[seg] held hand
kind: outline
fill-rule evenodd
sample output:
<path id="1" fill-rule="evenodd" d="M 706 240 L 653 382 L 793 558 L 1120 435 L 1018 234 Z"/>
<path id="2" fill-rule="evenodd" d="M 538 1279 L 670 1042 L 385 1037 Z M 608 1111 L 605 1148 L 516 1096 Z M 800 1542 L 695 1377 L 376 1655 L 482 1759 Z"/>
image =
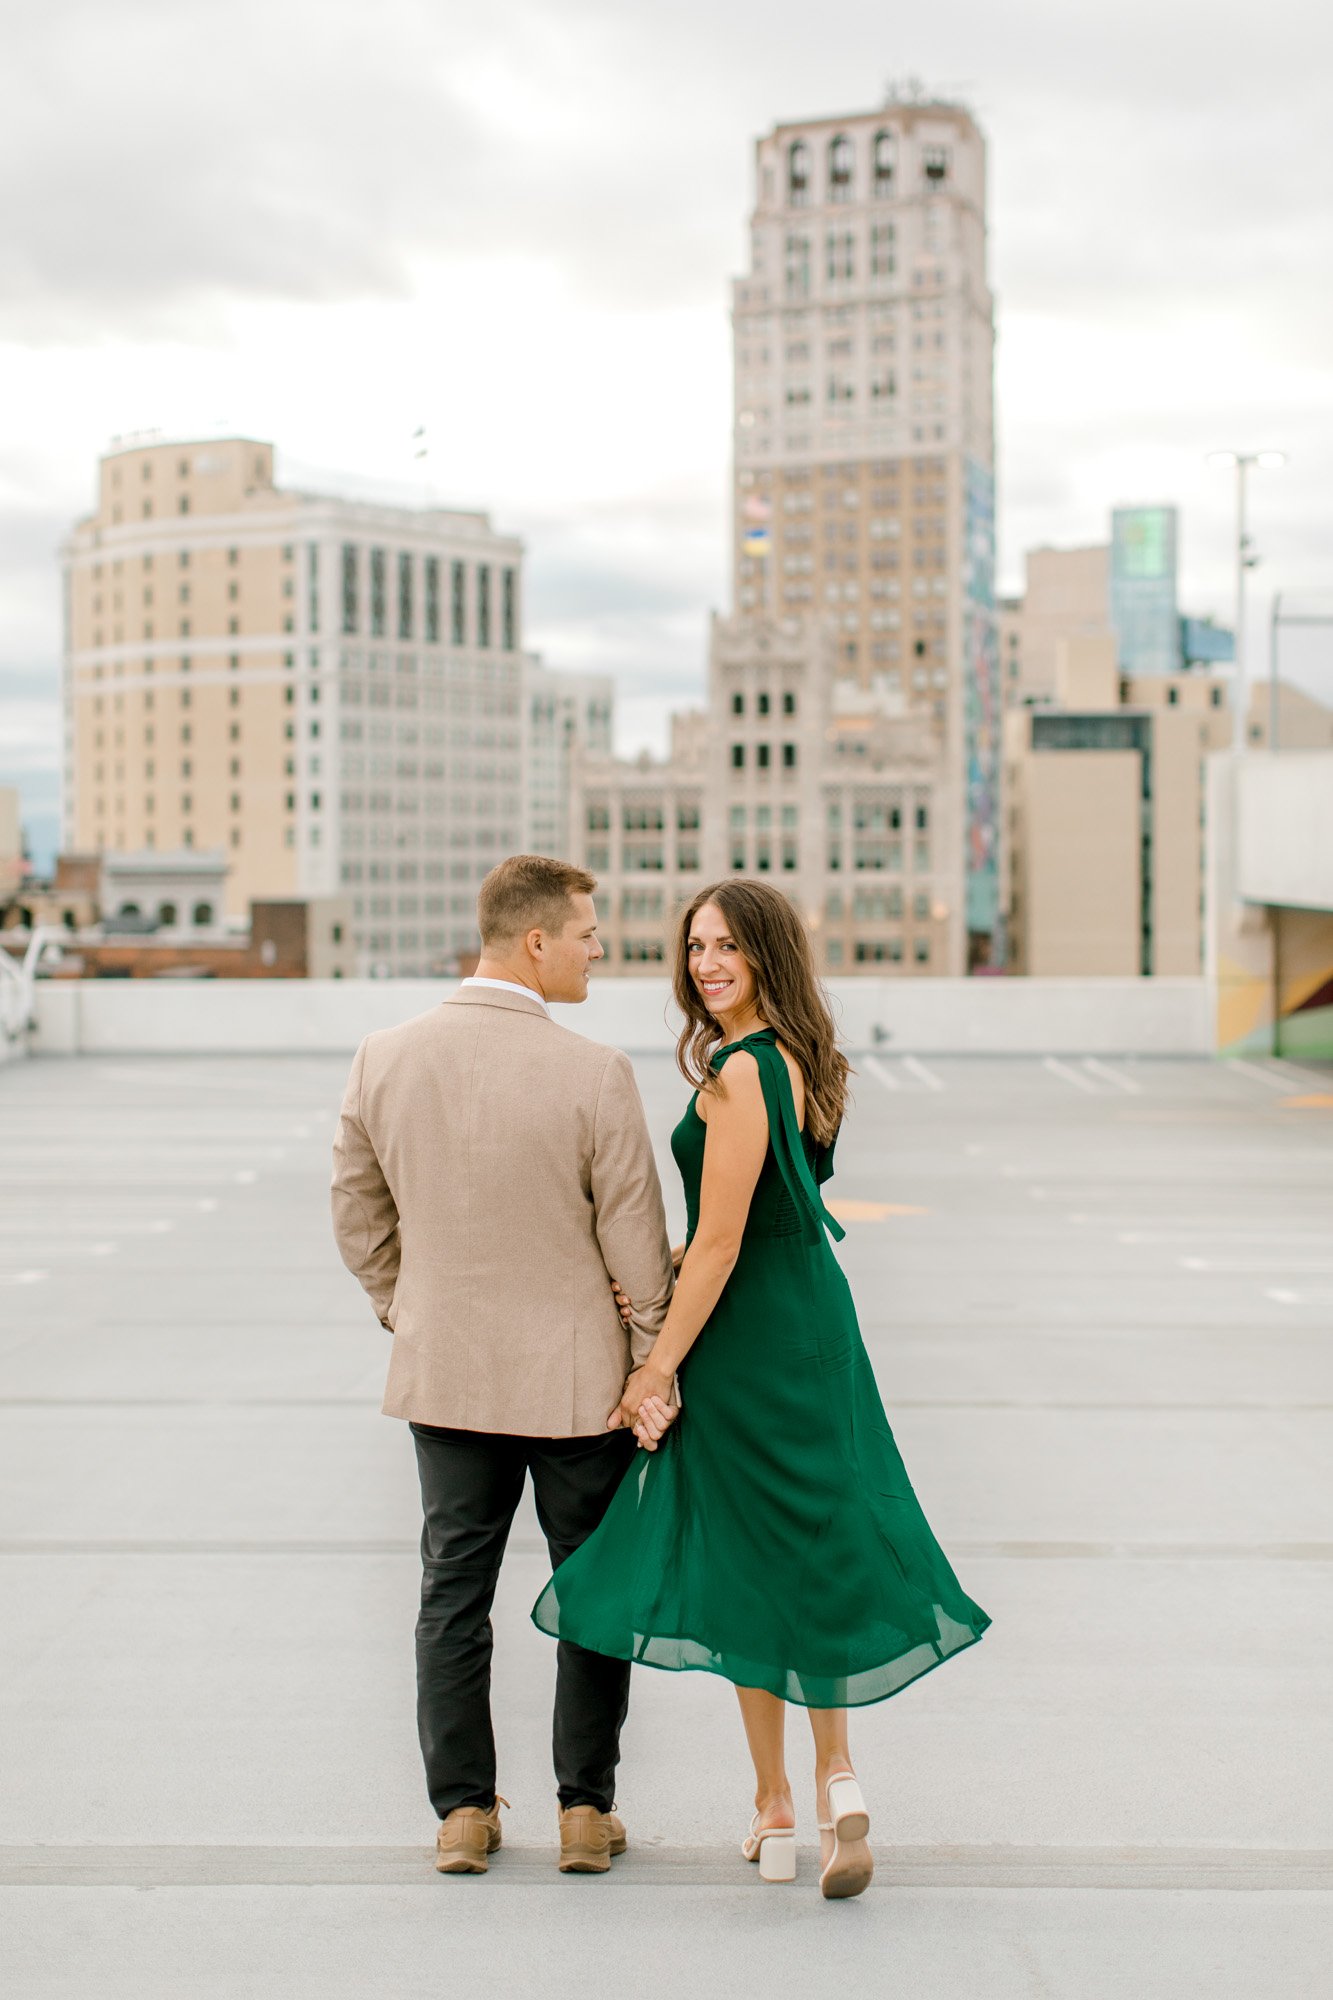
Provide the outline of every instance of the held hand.
<path id="1" fill-rule="evenodd" d="M 607 1421 L 607 1429 L 625 1428 L 637 1430 L 641 1407 L 648 1398 L 654 1398 L 670 1412 L 674 1403 L 673 1382 L 648 1363 L 631 1373 L 625 1384 L 620 1403 L 610 1414 Z"/>
<path id="2" fill-rule="evenodd" d="M 631 1302 L 617 1281 L 613 1277 L 610 1281 L 613 1294 L 621 1320 L 623 1326 L 628 1330 L 632 1323 L 632 1306 Z"/>
<path id="3" fill-rule="evenodd" d="M 678 1407 L 670 1407 L 657 1396 L 646 1396 L 640 1406 L 633 1430 L 643 1449 L 654 1450 L 679 1413 Z"/>

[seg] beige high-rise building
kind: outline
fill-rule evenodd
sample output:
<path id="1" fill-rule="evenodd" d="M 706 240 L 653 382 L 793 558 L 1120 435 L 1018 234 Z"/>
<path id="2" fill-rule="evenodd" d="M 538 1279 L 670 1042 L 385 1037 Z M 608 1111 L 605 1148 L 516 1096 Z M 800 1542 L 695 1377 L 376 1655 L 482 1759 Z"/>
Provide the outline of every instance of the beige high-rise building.
<path id="1" fill-rule="evenodd" d="M 524 656 L 523 719 L 524 823 L 521 850 L 561 858 L 568 853 L 574 767 L 580 758 L 607 759 L 612 756 L 614 717 L 614 682 L 610 676 L 549 670 L 535 654 Z"/>
<path id="2" fill-rule="evenodd" d="M 892 100 L 871 113 L 782 124 L 758 142 L 748 273 L 734 285 L 735 395 L 733 539 L 738 612 L 822 617 L 831 623 L 839 673 L 875 694 L 890 742 L 895 720 L 908 725 L 915 745 L 925 724 L 933 741 L 933 769 L 925 779 L 941 872 L 931 901 L 947 911 L 938 971 L 960 972 L 990 956 L 996 912 L 1000 698 L 993 589 L 993 304 L 986 273 L 986 144 L 970 112 L 955 103 Z"/>
<path id="3" fill-rule="evenodd" d="M 1205 958 L 1206 759 L 1231 745 L 1233 723 L 1228 682 L 1207 671 L 1126 676 L 1120 671 L 1114 634 L 1079 631 L 1055 639 L 1052 684 L 1046 700 L 1013 706 L 1005 716 L 1005 792 L 1007 815 L 1003 876 L 1010 964 L 1017 973 L 1059 976 L 1198 975 Z M 1289 747 L 1333 747 L 1333 712 L 1292 686 L 1279 689 L 1281 741 Z M 1261 752 L 1269 731 L 1269 689 L 1251 690 L 1250 743 Z"/>
<path id="4" fill-rule="evenodd" d="M 904 719 L 878 688 L 865 689 L 839 673 L 837 636 L 826 620 L 748 615 L 711 623 L 707 709 L 674 717 L 672 753 L 666 763 L 583 760 L 578 767 L 570 838 L 572 851 L 598 876 L 601 932 L 611 962 L 620 971 L 661 970 L 674 915 L 706 882 L 737 873 L 771 880 L 789 895 L 809 922 L 821 971 L 936 973 L 946 969 L 953 913 L 939 884 L 958 880 L 959 858 L 947 845 L 953 829 L 935 824 L 937 742 L 928 718 Z"/>
<path id="5" fill-rule="evenodd" d="M 254 899 L 345 894 L 351 898 L 362 967 L 400 973 L 435 970 L 475 947 L 475 888 L 489 867 L 520 844 L 523 819 L 521 753 L 521 546 L 478 513 L 379 506 L 275 486 L 271 444 L 235 436 L 206 442 L 130 441 L 101 460 L 97 509 L 74 529 L 65 548 L 64 845 L 67 850 L 221 848 L 228 856 L 227 912 L 239 918 Z"/>
<path id="6" fill-rule="evenodd" d="M 1001 672 L 1006 708 L 1017 702 L 1049 701 L 1055 696 L 1057 646 L 1065 639 L 1102 634 L 1109 629 L 1110 547 L 1106 544 L 1065 549 L 1044 547 L 1029 551 L 1025 559 L 1025 589 L 1021 599 L 1001 600 L 999 618 Z"/>

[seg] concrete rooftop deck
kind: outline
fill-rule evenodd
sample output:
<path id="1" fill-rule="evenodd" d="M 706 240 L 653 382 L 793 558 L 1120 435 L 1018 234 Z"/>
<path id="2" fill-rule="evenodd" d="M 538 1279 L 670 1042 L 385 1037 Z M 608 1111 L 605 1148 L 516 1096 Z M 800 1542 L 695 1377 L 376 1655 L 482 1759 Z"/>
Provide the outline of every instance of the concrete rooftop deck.
<path id="1" fill-rule="evenodd" d="M 1279 1062 L 865 1059 L 832 1193 L 849 1209 L 844 1257 L 903 1453 L 942 1541 L 995 1624 L 981 1646 L 853 1723 L 853 1745 L 875 1814 L 877 1885 L 856 1905 L 818 1899 L 805 1722 L 789 1731 L 804 1844 L 797 1886 L 765 1890 L 735 1852 L 749 1814 L 746 1760 L 730 1688 L 703 1676 L 637 1675 L 620 1794 L 634 1849 L 610 1880 L 562 1879 L 554 1871 L 547 1735 L 554 1649 L 526 1621 L 545 1566 L 533 1519 L 518 1522 L 497 1610 L 496 1709 L 509 1843 L 484 1881 L 437 1879 L 412 1721 L 417 1502 L 407 1432 L 377 1414 L 385 1341 L 331 1247 L 326 1210 L 327 1149 L 346 1060 L 339 1057 L 41 1059 L 0 1073 L 0 1714 L 0 1983 L 19 2000 L 316 2000 L 481 1991 L 530 1995 L 905 1992 L 930 2000 L 1306 1999 L 1326 1980 L 1333 1929 L 1333 1752 L 1328 1725 L 1333 1629 L 1333 1157 L 1329 1075 Z M 666 1058 L 638 1060 L 675 1224 L 680 1208 L 666 1144 L 683 1092 Z"/>

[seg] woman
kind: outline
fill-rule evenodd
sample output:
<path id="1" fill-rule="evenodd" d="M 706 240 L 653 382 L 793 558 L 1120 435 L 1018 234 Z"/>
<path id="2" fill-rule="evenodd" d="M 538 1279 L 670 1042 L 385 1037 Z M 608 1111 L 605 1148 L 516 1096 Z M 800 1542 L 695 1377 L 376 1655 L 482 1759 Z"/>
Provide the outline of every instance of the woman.
<path id="1" fill-rule="evenodd" d="M 556 1572 L 532 1612 L 540 1629 L 595 1651 L 671 1670 L 708 1669 L 734 1681 L 756 1776 L 755 1815 L 742 1850 L 772 1882 L 795 1877 L 795 1817 L 784 1757 L 785 1703 L 806 1707 L 813 1733 L 824 1896 L 856 1896 L 870 1881 L 869 1820 L 849 1756 L 846 1709 L 884 1699 L 980 1637 L 990 1620 L 962 1591 L 918 1506 L 887 1423 L 846 1281 L 824 1233 L 845 1234 L 820 1200 L 845 1106 L 847 1073 L 801 919 L 784 895 L 762 882 L 731 880 L 702 891 L 681 918 L 674 975 L 675 999 L 685 1018 L 677 1059 L 696 1092 L 671 1140 L 687 1196 L 688 1232 L 671 1307 L 647 1362 L 631 1376 L 612 1424 L 631 1424 L 646 1445 L 597 1531 Z M 677 1375 L 683 1411 L 671 1423 Z"/>

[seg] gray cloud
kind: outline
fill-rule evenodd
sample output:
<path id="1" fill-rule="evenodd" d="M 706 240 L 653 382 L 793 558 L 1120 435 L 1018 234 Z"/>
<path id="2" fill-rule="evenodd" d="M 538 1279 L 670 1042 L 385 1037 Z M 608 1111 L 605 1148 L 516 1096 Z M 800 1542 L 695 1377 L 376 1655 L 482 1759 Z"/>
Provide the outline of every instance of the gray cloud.
<path id="1" fill-rule="evenodd" d="M 1092 489 L 1086 467 L 1173 448 L 1191 461 L 1216 442 L 1284 443 L 1293 465 L 1263 502 L 1272 581 L 1330 575 L 1327 461 L 1333 446 L 1333 173 L 1325 135 L 1333 72 L 1333 11 L 1296 0 L 1121 0 L 1113 10 L 1054 0 L 946 0 L 889 31 L 881 0 L 848 0 L 822 15 L 793 0 L 493 0 L 484 10 L 423 0 L 196 0 L 54 0 L 8 19 L 0 95 L 0 171 L 11 194 L 0 253 L 0 340 L 68 348 L 81 367 L 106 343 L 167 338 L 223 349 L 237 306 L 412 299 L 420 262 L 447 273 L 489 258 L 542 257 L 583 300 L 627 309 L 724 304 L 742 255 L 753 138 L 779 119 L 863 108 L 907 68 L 973 102 L 991 143 L 991 256 L 1001 324 L 1001 515 L 1007 575 L 1028 545 L 1100 535 L 1114 493 Z M 528 538 L 530 626 L 556 661 L 617 666 L 636 715 L 689 689 L 702 665 L 707 606 L 728 596 L 719 490 L 728 441 L 720 434 L 695 501 L 621 496 L 559 515 L 525 512 L 523 493 L 490 494 L 497 517 Z M 96 436 L 56 460 L 45 445 L 50 413 L 17 413 L 0 473 L 0 663 L 53 681 L 58 603 L 53 549 L 85 495 Z M 1122 340 L 1135 358 L 1184 322 L 1197 327 L 1202 361 L 1216 344 L 1239 356 L 1232 400 L 1177 411 L 1171 381 L 1141 381 L 1132 414 L 1091 371 L 1077 422 L 1052 409 L 1031 372 L 1006 373 L 1039 323 Z M 1225 574 L 1225 500 L 1187 528 L 1186 549 L 1220 548 L 1191 575 L 1212 585 Z M 340 460 L 337 409 L 319 455 Z M 485 296 L 459 291 L 455 311 L 485 311 Z M 114 387 L 104 399 L 110 429 L 121 422 Z M 541 325 L 532 326 L 533 367 L 541 368 Z"/>

